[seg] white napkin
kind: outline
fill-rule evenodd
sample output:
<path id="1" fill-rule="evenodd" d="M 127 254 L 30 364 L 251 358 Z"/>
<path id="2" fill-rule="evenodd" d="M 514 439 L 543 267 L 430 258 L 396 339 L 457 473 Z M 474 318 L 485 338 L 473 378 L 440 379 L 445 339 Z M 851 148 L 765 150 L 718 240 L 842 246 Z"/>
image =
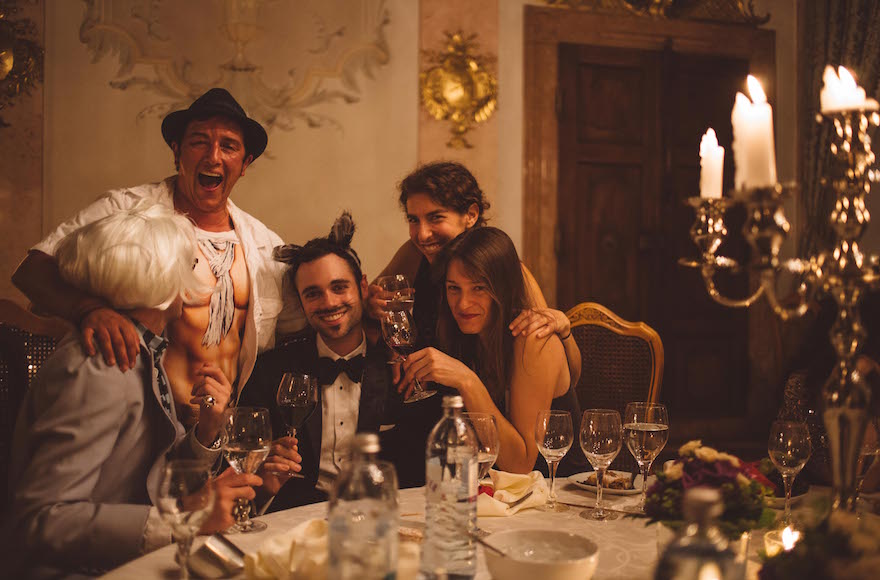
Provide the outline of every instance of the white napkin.
<path id="1" fill-rule="evenodd" d="M 255 552 L 245 554 L 245 576 L 250 580 L 259 579 L 322 580 L 327 577 L 328 546 L 327 541 L 327 522 L 322 519 L 311 519 L 288 531 L 270 538 Z"/>
<path id="2" fill-rule="evenodd" d="M 490 470 L 490 476 L 494 485 L 494 497 L 490 497 L 486 494 L 479 494 L 477 501 L 477 515 L 485 517 L 504 516 L 511 516 L 524 509 L 545 505 L 549 496 L 549 490 L 543 475 L 537 471 L 526 474 L 516 474 L 500 471 Z M 525 496 L 530 490 L 533 494 L 522 503 L 514 507 L 507 505 Z"/>
<path id="3" fill-rule="evenodd" d="M 328 574 L 328 525 L 325 519 L 311 519 L 288 531 L 270 538 L 255 552 L 245 554 L 245 575 L 248 580 L 325 580 Z M 401 541 L 398 548 L 398 568 L 397 579 L 402 580 L 414 580 L 418 574 L 420 550 L 418 543 Z"/>

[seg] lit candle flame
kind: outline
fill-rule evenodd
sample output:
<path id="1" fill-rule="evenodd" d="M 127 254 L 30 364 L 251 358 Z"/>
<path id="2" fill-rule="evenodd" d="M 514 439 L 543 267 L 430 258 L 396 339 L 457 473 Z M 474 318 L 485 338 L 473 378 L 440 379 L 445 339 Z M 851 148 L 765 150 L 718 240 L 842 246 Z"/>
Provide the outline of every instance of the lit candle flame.
<path id="1" fill-rule="evenodd" d="M 781 540 L 782 538 L 783 547 L 785 551 L 790 551 L 798 541 L 800 537 L 800 532 L 792 529 L 791 526 L 787 526 L 782 532 Z"/>
<path id="2" fill-rule="evenodd" d="M 838 75 L 841 83 L 841 87 L 846 90 L 851 90 L 853 91 L 857 89 L 857 85 L 855 80 L 852 74 L 843 66 L 838 66 Z"/>
<path id="3" fill-rule="evenodd" d="M 747 83 L 751 99 L 753 103 L 766 103 L 767 101 L 766 95 L 759 81 L 753 75 L 748 75 L 747 79 Z"/>

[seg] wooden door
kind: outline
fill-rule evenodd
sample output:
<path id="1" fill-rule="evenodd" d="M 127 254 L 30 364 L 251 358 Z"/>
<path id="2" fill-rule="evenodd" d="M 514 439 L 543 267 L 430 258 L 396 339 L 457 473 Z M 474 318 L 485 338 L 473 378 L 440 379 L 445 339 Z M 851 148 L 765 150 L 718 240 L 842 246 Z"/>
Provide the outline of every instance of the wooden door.
<path id="1" fill-rule="evenodd" d="M 693 55 L 666 50 L 636 49 L 561 44 L 559 48 L 559 91 L 558 304 L 563 310 L 583 301 L 599 302 L 628 320 L 645 321 L 662 335 L 666 360 L 661 396 L 681 428 L 686 421 L 743 416 L 746 412 L 749 377 L 747 313 L 723 307 L 714 303 L 707 295 L 698 272 L 678 266 L 678 258 L 697 254 L 688 234 L 694 213 L 683 200 L 699 193 L 699 141 L 708 126 L 714 127 L 726 152 L 726 188 L 733 184 L 730 113 L 736 91 L 741 89 L 749 69 L 748 61 L 727 56 Z M 744 294 L 749 281 L 742 275 L 723 281 L 725 291 L 738 295 Z M 742 259 L 747 256 L 744 242 L 722 248 L 723 253 Z M 736 234 L 741 224 L 734 214 L 729 229 Z"/>

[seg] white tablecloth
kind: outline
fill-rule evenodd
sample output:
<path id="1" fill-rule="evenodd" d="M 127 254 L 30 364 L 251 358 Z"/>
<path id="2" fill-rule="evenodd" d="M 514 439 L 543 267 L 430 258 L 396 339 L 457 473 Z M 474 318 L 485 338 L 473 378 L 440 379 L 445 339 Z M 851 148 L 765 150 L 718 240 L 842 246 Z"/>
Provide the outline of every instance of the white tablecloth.
<path id="1" fill-rule="evenodd" d="M 581 508 L 571 508 L 564 513 L 551 513 L 528 509 L 510 517 L 479 518 L 478 527 L 490 532 L 520 528 L 538 528 L 573 531 L 585 535 L 598 544 L 600 552 L 598 567 L 594 578 L 605 580 L 622 579 L 652 579 L 657 557 L 657 526 L 646 526 L 642 519 L 621 518 L 602 522 L 580 518 Z M 268 529 L 257 533 L 229 535 L 228 538 L 246 552 L 254 550 L 271 535 L 287 530 L 308 519 L 327 517 L 327 503 L 320 503 L 265 515 L 259 519 L 268 523 Z M 107 574 L 105 578 L 114 580 L 131 579 L 157 579 L 166 580 L 177 577 L 177 567 L 174 561 L 175 546 L 168 546 L 131 562 Z M 404 490 L 400 492 L 401 525 L 405 526 L 407 521 L 424 522 L 424 488 Z M 557 483 L 559 500 L 591 506 L 595 504 L 595 494 L 581 490 L 561 479 Z M 751 539 L 748 577 L 754 578 L 758 572 L 757 550 L 763 547 L 763 534 L 757 531 Z M 639 496 L 615 496 L 605 494 L 602 502 L 616 508 L 637 503 Z M 480 546 L 477 579 L 482 580 L 490 578 Z"/>

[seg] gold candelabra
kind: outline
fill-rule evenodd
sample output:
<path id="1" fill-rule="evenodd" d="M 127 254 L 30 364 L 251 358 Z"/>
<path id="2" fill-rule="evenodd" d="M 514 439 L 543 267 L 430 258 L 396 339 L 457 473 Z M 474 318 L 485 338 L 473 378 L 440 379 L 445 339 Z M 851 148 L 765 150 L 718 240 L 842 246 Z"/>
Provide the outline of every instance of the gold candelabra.
<path id="1" fill-rule="evenodd" d="M 856 368 L 856 359 L 866 337 L 860 314 L 859 303 L 866 289 L 877 287 L 880 276 L 877 257 L 865 258 L 858 244 L 869 224 L 870 216 L 865 206 L 865 198 L 874 182 L 880 181 L 880 171 L 876 167 L 867 128 L 880 125 L 880 114 L 860 109 L 817 116 L 817 122 L 833 124 L 831 147 L 832 161 L 829 172 L 823 184 L 832 188 L 837 198 L 829 217 L 834 237 L 832 246 L 805 259 L 781 260 L 779 254 L 790 228 L 783 209 L 783 199 L 794 187 L 780 185 L 736 191 L 731 198 L 712 199 L 695 197 L 686 200 L 695 210 L 697 216 L 689 234 L 701 253 L 699 260 L 679 260 L 682 265 L 699 269 L 711 299 L 727 307 L 749 307 L 764 295 L 776 314 L 784 321 L 805 314 L 811 301 L 820 292 L 832 297 L 838 306 L 837 316 L 829 335 L 837 357 L 836 365 L 823 388 L 823 419 L 829 440 L 833 481 L 833 509 L 855 510 L 856 472 L 859 451 L 867 422 L 870 390 Z M 752 249 L 752 266 L 758 277 L 759 286 L 751 295 L 740 299 L 725 296 L 716 288 L 715 275 L 720 270 L 736 271 L 741 266 L 734 260 L 716 253 L 729 233 L 723 221 L 726 210 L 735 205 L 745 206 L 747 216 L 742 233 Z M 785 305 L 776 296 L 776 279 L 784 272 L 797 276 L 796 298 Z"/>

